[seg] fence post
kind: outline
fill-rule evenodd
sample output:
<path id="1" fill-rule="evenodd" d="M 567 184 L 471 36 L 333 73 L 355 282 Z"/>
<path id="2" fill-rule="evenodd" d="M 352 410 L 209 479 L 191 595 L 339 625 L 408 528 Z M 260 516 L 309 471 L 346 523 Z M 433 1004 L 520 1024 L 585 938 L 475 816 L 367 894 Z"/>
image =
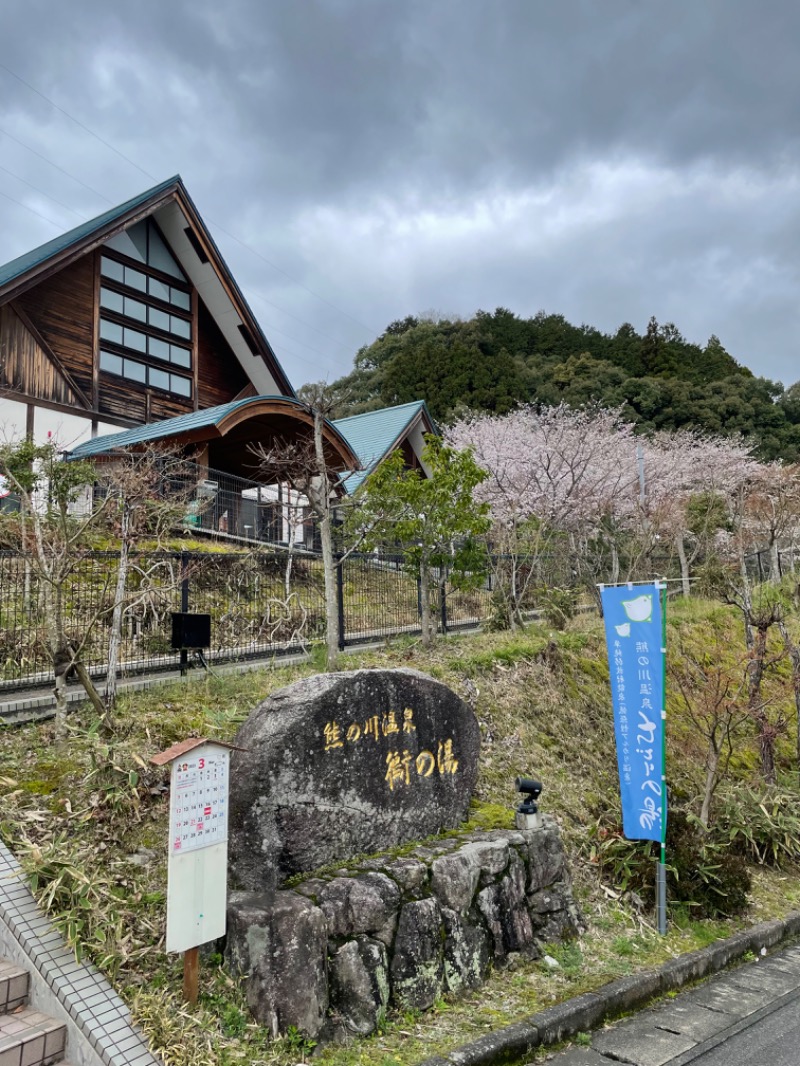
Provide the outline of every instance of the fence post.
<path id="1" fill-rule="evenodd" d="M 186 614 L 189 610 L 189 553 L 183 550 L 180 554 L 181 584 L 181 612 Z M 180 670 L 181 676 L 186 676 L 188 669 L 188 649 L 182 648 L 180 652 Z"/>
<path id="2" fill-rule="evenodd" d="M 448 632 L 447 625 L 447 609 L 446 586 L 446 575 L 440 585 L 440 602 L 441 622 L 442 632 L 445 636 Z"/>
<path id="3" fill-rule="evenodd" d="M 346 643 L 345 632 L 344 587 L 343 572 L 343 561 L 341 555 L 337 553 L 336 562 L 336 590 L 337 594 L 338 634 L 338 646 L 340 651 L 344 651 Z"/>
<path id="4" fill-rule="evenodd" d="M 421 583 L 419 572 L 416 577 L 417 597 L 417 605 L 418 619 L 421 625 L 422 615 L 422 604 Z"/>
<path id="5" fill-rule="evenodd" d="M 763 570 L 761 557 L 761 553 L 760 549 L 757 553 L 759 580 L 760 583 L 763 583 L 764 579 L 763 574 Z"/>

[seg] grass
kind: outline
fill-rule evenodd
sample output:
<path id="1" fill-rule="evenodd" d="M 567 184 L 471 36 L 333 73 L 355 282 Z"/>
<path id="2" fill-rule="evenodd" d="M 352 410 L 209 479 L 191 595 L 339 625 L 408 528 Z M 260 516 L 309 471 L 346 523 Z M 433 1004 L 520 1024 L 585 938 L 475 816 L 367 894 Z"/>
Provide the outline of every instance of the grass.
<path id="1" fill-rule="evenodd" d="M 51 912 L 69 938 L 111 976 L 165 1063 L 186 1066 L 294 1066 L 312 1051 L 301 1033 L 273 1042 L 249 1018 L 242 989 L 214 956 L 203 960 L 200 1003 L 194 1011 L 181 1005 L 181 962 L 163 951 L 168 772 L 151 766 L 151 755 L 192 734 L 230 740 L 251 709 L 271 692 L 314 670 L 305 664 L 182 683 L 122 698 L 113 743 L 98 741 L 87 710 L 75 714 L 69 744 L 56 750 L 49 725 L 29 726 L 0 734 L 0 832 L 49 897 Z M 658 937 L 649 916 L 600 878 L 591 857 L 588 827 L 618 801 L 603 633 L 597 618 L 579 617 L 563 633 L 532 625 L 526 633 L 496 633 L 442 640 L 430 651 L 408 638 L 344 661 L 344 667 L 410 666 L 428 672 L 474 700 L 482 734 L 481 768 L 470 824 L 477 829 L 511 825 L 515 779 L 519 773 L 543 780 L 542 808 L 558 817 L 573 863 L 576 895 L 589 926 L 580 943 L 548 946 L 557 969 L 533 960 L 494 974 L 480 991 L 442 1000 L 425 1014 L 390 1013 L 381 1032 L 366 1040 L 324 1049 L 315 1058 L 325 1066 L 407 1066 L 619 976 L 635 973 L 733 932 L 747 922 L 778 916 L 800 903 L 800 878 L 794 869 L 755 868 L 750 910 L 746 919 L 698 922 L 685 909 L 673 909 L 668 936 Z M 670 785 L 690 806 L 698 795 L 703 755 L 696 736 L 674 707 L 669 721 Z M 686 639 L 701 641 L 710 616 L 729 629 L 731 646 L 740 638 L 734 617 L 712 604 L 693 603 L 671 609 L 671 624 Z M 754 771 L 754 740 L 748 740 L 735 771 L 747 781 Z M 792 745 L 786 736 L 778 749 L 785 784 L 790 780 Z"/>

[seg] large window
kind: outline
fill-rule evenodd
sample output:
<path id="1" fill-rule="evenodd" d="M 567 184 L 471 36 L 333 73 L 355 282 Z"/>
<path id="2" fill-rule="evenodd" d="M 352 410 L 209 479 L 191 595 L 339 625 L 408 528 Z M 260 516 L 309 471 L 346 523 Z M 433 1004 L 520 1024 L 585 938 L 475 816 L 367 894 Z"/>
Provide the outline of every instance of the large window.
<path id="1" fill-rule="evenodd" d="M 189 378 L 160 369 L 131 358 L 101 349 L 100 356 L 100 370 L 123 377 L 127 380 L 147 385 L 183 396 L 190 397 L 192 383 Z"/>
<path id="2" fill-rule="evenodd" d="M 129 381 L 188 397 L 192 394 L 192 378 L 171 369 L 192 370 L 192 338 L 191 295 L 188 281 L 169 251 L 152 221 L 146 219 L 108 241 L 106 247 L 112 253 L 101 256 L 100 327 L 100 370 L 118 375 Z M 137 261 L 137 268 L 117 257 L 113 253 Z M 170 364 L 170 369 L 151 365 L 151 361 Z"/>

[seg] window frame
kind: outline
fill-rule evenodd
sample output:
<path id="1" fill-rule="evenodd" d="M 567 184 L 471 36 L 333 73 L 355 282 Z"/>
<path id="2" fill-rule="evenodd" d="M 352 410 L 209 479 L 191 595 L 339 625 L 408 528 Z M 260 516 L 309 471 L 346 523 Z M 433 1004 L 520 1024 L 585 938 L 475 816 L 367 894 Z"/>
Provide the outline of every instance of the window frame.
<path id="1" fill-rule="evenodd" d="M 193 401 L 195 394 L 196 351 L 198 326 L 192 285 L 147 264 L 143 264 L 103 245 L 100 249 L 98 264 L 99 282 L 97 293 L 97 331 L 96 344 L 98 372 L 120 378 L 134 388 L 156 390 L 159 394 L 171 396 L 184 401 Z M 189 337 L 149 324 L 150 308 L 170 316 L 170 327 L 174 318 L 188 326 Z M 182 293 L 189 305 L 188 309 L 150 293 L 150 278 L 169 288 L 170 298 L 173 290 Z M 147 322 L 124 314 L 125 300 L 132 300 L 146 307 Z M 125 359 L 145 368 L 145 382 L 138 381 L 124 375 Z M 126 328 L 145 337 L 146 350 L 142 351 L 124 343 Z M 125 267 L 147 278 L 145 291 L 125 283 Z M 103 321 L 123 329 L 122 341 L 115 341 L 102 336 Z M 108 355 L 123 360 L 121 373 L 103 368 L 101 362 L 104 351 Z M 122 312 L 103 306 L 103 289 L 122 299 Z M 149 353 L 151 339 L 169 346 L 169 357 Z M 122 281 L 104 272 L 104 258 L 121 267 Z M 169 388 L 151 383 L 151 370 L 166 374 L 170 384 Z M 179 379 L 189 391 L 176 391 L 171 387 L 173 378 Z M 172 361 L 172 348 L 183 354 L 180 361 Z"/>
<path id="2" fill-rule="evenodd" d="M 112 350 L 120 346 L 106 345 L 100 349 L 98 357 L 98 368 L 100 373 L 120 378 L 128 385 L 144 389 L 155 390 L 163 394 L 191 400 L 194 394 L 193 378 L 174 371 L 171 363 L 157 365 L 131 355 L 126 351 Z M 146 380 L 142 381 L 125 373 L 126 363 L 143 368 Z M 151 379 L 151 371 L 164 374 L 168 380 L 169 387 L 153 383 Z M 104 357 L 121 360 L 121 370 L 111 369 L 102 365 Z M 188 392 L 182 392 L 172 387 L 173 379 L 178 379 L 187 384 Z"/>

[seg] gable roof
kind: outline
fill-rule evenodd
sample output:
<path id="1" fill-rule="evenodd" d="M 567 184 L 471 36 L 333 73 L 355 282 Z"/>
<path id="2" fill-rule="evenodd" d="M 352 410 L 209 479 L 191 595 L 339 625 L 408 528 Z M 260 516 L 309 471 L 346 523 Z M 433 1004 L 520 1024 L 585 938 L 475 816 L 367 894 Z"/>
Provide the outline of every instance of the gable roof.
<path id="1" fill-rule="evenodd" d="M 345 438 L 360 460 L 362 470 L 344 476 L 347 492 L 352 494 L 377 465 L 398 446 L 420 420 L 427 422 L 427 432 L 439 432 L 424 401 L 415 401 L 410 403 L 335 420 L 333 424 Z"/>
<path id="2" fill-rule="evenodd" d="M 130 212 L 134 211 L 181 181 L 180 176 L 174 176 L 139 195 L 70 230 L 5 264 L 0 266 L 0 292 L 10 283 L 18 280 L 36 268 L 43 265 L 58 254 L 69 250 L 108 225 L 115 223 Z"/>
<path id="3" fill-rule="evenodd" d="M 161 212 L 160 222 L 172 231 L 167 235 L 173 252 L 207 303 L 217 303 L 217 313 L 209 307 L 231 346 L 249 377 L 259 377 L 254 359 L 262 360 L 283 395 L 294 397 L 295 392 L 251 309 L 200 216 L 179 174 L 9 262 L 0 266 L 0 303 L 6 302 L 100 245 L 135 222 Z M 186 224 L 197 243 L 197 247 L 183 235 Z M 176 237 L 182 240 L 182 247 L 176 248 Z M 264 386 L 255 381 L 258 391 L 264 391 Z M 172 214 L 177 208 L 180 213 L 177 219 Z M 245 333 L 239 330 L 239 319 Z M 205 258 L 199 257 L 198 246 Z"/>

